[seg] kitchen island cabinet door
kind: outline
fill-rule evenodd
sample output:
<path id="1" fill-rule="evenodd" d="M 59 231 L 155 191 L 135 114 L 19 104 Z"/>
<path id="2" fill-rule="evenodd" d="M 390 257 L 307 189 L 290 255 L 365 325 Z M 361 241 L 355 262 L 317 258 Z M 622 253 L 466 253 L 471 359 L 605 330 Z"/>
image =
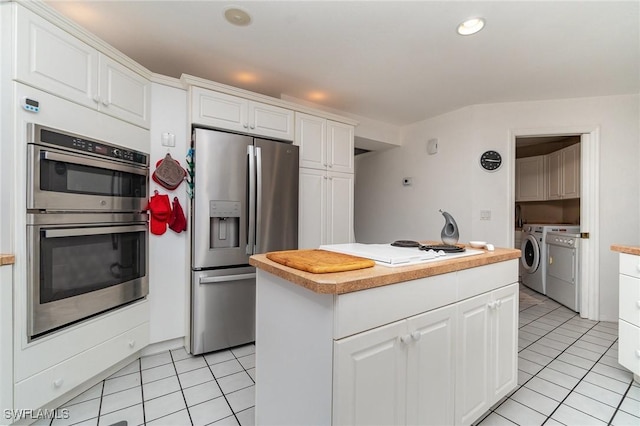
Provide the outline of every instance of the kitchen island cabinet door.
<path id="1" fill-rule="evenodd" d="M 406 393 L 407 361 L 406 348 L 410 338 L 407 332 L 407 322 L 403 320 L 334 342 L 334 370 L 333 425 L 401 425 L 406 423 Z M 405 337 L 403 343 L 401 336 Z"/>
<path id="2" fill-rule="evenodd" d="M 490 404 L 489 385 L 490 375 L 489 368 L 490 364 L 491 332 L 491 320 L 489 310 L 492 302 L 490 292 L 459 303 L 457 317 L 457 336 L 456 349 L 458 356 L 456 360 L 456 398 L 455 403 L 456 425 L 465 425 L 470 424 L 486 411 Z"/>
<path id="3" fill-rule="evenodd" d="M 492 313 L 492 342 L 490 359 L 492 360 L 492 382 L 491 387 L 494 401 L 503 397 L 517 385 L 517 346 L 518 332 L 517 328 L 518 322 L 519 297 L 517 285 L 512 285 L 493 291 L 493 298 L 496 303 Z"/>
<path id="4" fill-rule="evenodd" d="M 455 376 L 454 372 L 456 319 L 456 307 L 452 305 L 407 319 L 411 338 L 408 354 L 407 395 L 407 424 L 416 425 L 452 425 L 454 421 L 454 409 L 455 391 L 454 386 Z"/>

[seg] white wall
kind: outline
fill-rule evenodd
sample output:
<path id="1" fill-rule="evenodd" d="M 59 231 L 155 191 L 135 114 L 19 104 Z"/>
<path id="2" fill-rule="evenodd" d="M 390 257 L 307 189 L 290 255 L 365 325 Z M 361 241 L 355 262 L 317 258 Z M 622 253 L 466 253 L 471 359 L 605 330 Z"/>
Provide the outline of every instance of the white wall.
<path id="1" fill-rule="evenodd" d="M 148 299 L 150 303 L 150 343 L 156 343 L 185 336 L 186 326 L 186 297 L 189 285 L 188 278 L 189 249 L 188 244 L 188 231 L 178 234 L 168 228 L 166 233 L 160 236 L 149 233 L 149 278 L 150 286 Z M 150 174 L 154 172 L 156 162 L 164 157 L 167 152 L 185 168 L 185 159 L 190 142 L 189 129 L 187 122 L 187 96 L 184 90 L 152 82 L 151 99 L 151 123 Z M 151 195 L 157 190 L 162 194 L 167 194 L 171 202 L 177 196 L 186 216 L 188 213 L 186 189 L 187 183 L 183 182 L 179 187 L 172 191 L 163 188 L 150 179 Z M 161 145 L 161 134 L 167 132 L 175 135 L 175 147 L 168 148 Z"/>
<path id="2" fill-rule="evenodd" d="M 612 243 L 640 245 L 640 229 L 638 217 L 640 210 L 640 165 L 639 95 L 628 95 L 578 99 L 507 103 L 471 106 L 402 128 L 403 146 L 387 151 L 369 153 L 356 157 L 355 210 L 356 241 L 366 243 L 391 241 L 403 238 L 423 240 L 428 239 L 438 240 L 444 221 L 437 209 L 449 211 L 460 226 L 460 241 L 487 240 L 498 246 L 508 246 L 513 230 L 509 193 L 513 191 L 510 161 L 514 161 L 510 132 L 515 130 L 560 128 L 573 126 L 599 128 L 600 134 L 600 210 L 599 214 L 600 238 L 600 319 L 617 319 L 618 270 L 617 255 L 608 249 Z M 503 154 L 504 163 L 501 169 L 493 173 L 484 172 L 479 166 L 478 158 L 486 149 L 495 149 Z M 426 154 L 426 141 L 431 138 L 439 138 L 439 152 L 435 155 Z M 480 210 L 491 210 L 491 221 L 480 221 Z M 401 178 L 413 177 L 413 186 L 403 188 Z"/>

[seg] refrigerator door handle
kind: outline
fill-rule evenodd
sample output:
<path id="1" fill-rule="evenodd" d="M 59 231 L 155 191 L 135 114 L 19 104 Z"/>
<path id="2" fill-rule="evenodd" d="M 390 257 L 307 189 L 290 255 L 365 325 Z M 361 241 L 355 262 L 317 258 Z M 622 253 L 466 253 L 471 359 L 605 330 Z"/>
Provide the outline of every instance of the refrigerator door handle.
<path id="1" fill-rule="evenodd" d="M 248 273 L 244 274 L 232 275 L 224 276 L 202 277 L 199 278 L 199 283 L 202 284 L 215 283 L 222 282 L 237 281 L 249 279 L 253 279 L 256 277 L 256 273 Z"/>
<path id="2" fill-rule="evenodd" d="M 255 148 L 256 154 L 256 175 L 257 179 L 256 198 L 256 211 L 255 242 L 255 246 L 254 253 L 260 253 L 260 242 L 262 215 L 262 150 L 259 146 Z"/>
<path id="3" fill-rule="evenodd" d="M 249 185 L 248 198 L 248 217 L 247 240 L 246 254 L 250 255 L 254 253 L 255 239 L 256 231 L 255 233 L 256 225 L 256 199 L 255 195 L 256 191 L 255 156 L 254 146 L 252 145 L 247 146 L 248 170 L 248 181 Z"/>

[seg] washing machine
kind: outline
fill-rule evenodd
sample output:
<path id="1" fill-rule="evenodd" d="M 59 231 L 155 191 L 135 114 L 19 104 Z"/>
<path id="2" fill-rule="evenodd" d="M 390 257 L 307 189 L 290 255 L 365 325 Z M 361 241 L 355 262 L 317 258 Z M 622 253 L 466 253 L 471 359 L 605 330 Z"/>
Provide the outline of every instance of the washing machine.
<path id="1" fill-rule="evenodd" d="M 523 227 L 523 236 L 521 249 L 522 283 L 526 286 L 542 294 L 547 294 L 546 281 L 547 252 L 546 235 L 549 232 L 566 233 L 579 233 L 580 227 L 576 225 L 560 224 L 530 224 Z"/>

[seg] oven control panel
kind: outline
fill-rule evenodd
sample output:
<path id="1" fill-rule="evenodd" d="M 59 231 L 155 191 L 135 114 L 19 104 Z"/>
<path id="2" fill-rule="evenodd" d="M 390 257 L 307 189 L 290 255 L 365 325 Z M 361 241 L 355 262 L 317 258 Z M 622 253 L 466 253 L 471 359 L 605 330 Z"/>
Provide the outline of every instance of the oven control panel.
<path id="1" fill-rule="evenodd" d="M 103 142 L 63 132 L 37 125 L 33 125 L 31 132 L 32 134 L 29 139 L 29 143 L 44 143 L 91 154 L 103 157 L 143 166 L 149 166 L 149 158 L 148 154 L 132 150 L 130 150 Z"/>

